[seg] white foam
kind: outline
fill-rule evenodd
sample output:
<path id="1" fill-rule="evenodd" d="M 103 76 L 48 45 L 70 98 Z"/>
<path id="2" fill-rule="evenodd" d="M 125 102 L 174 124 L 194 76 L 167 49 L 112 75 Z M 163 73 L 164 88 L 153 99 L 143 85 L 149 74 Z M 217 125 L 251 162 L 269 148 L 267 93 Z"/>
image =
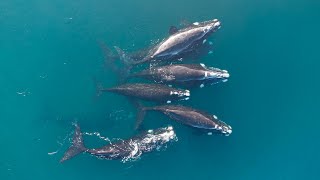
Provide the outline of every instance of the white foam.
<path id="1" fill-rule="evenodd" d="M 192 24 L 198 26 L 199 24 L 199 22 L 195 22 Z"/>

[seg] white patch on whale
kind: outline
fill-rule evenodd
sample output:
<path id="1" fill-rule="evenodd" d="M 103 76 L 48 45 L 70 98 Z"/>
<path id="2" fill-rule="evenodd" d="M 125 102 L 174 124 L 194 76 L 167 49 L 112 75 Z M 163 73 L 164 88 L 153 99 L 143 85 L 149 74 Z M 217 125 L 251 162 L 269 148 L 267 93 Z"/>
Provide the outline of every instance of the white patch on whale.
<path id="1" fill-rule="evenodd" d="M 167 102 L 168 104 L 172 102 L 170 101 L 169 99 Z"/>
<path id="2" fill-rule="evenodd" d="M 205 38 L 202 43 L 205 44 L 207 40 Z"/>
<path id="3" fill-rule="evenodd" d="M 212 134 L 212 132 L 208 132 L 207 135 L 211 136 Z"/>
<path id="4" fill-rule="evenodd" d="M 212 54 L 213 52 L 214 51 L 209 51 L 208 54 Z"/>
<path id="5" fill-rule="evenodd" d="M 190 91 L 188 90 L 186 90 L 184 95 L 186 96 L 190 96 Z"/>
<path id="6" fill-rule="evenodd" d="M 204 84 L 202 84 L 201 83 L 200 88 L 203 88 L 204 86 Z"/>
<path id="7" fill-rule="evenodd" d="M 199 24 L 199 22 L 195 22 L 192 24 L 198 26 Z"/>
<path id="8" fill-rule="evenodd" d="M 206 67 L 205 64 L 201 63 L 200 64 L 201 66 L 205 68 Z"/>
<path id="9" fill-rule="evenodd" d="M 217 119 L 219 118 L 215 115 L 212 116 L 216 119 Z"/>

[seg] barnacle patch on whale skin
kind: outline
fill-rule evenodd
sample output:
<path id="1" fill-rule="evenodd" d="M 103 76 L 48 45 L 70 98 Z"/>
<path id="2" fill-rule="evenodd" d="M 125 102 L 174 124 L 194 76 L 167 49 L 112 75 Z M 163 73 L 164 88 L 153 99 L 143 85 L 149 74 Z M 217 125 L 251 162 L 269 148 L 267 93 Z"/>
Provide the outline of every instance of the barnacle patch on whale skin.
<path id="1" fill-rule="evenodd" d="M 219 26 L 219 28 L 221 24 L 218 20 L 217 22 L 215 22 L 214 26 Z"/>
<path id="2" fill-rule="evenodd" d="M 190 91 L 188 90 L 186 90 L 184 94 L 184 95 L 189 97 L 190 95 Z"/>

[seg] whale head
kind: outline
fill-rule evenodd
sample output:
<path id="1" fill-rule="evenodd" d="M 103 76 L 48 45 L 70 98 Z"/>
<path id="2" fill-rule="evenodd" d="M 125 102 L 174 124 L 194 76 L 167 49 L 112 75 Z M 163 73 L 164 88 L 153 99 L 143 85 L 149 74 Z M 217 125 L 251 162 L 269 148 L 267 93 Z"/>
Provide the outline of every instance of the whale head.
<path id="1" fill-rule="evenodd" d="M 224 82 L 228 81 L 228 80 L 230 76 L 229 72 L 226 70 L 222 70 L 217 68 L 209 67 L 208 68 L 206 67 L 207 70 L 205 72 L 205 79 L 208 83 L 213 84 L 219 83 L 220 82 Z"/>
<path id="2" fill-rule="evenodd" d="M 190 97 L 190 91 L 188 90 L 184 90 L 176 89 L 178 90 L 174 90 L 170 92 L 170 94 L 173 99 L 182 100 L 188 100 Z"/>
<path id="3" fill-rule="evenodd" d="M 201 26 L 206 34 L 210 34 L 216 31 L 221 28 L 221 23 L 218 19 L 214 19 L 212 20 L 206 21 L 199 23 L 192 23 L 195 25 Z"/>
<path id="4" fill-rule="evenodd" d="M 232 133 L 232 127 L 226 123 L 218 119 L 217 116 L 213 115 L 213 119 L 212 119 L 215 123 L 214 128 L 212 128 L 218 132 L 223 135 L 228 136 Z"/>

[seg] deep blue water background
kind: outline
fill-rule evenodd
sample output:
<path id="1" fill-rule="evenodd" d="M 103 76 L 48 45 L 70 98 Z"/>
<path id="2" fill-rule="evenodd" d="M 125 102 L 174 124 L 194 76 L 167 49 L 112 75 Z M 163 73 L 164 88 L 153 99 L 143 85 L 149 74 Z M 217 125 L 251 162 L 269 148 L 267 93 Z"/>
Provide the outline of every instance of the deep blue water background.
<path id="1" fill-rule="evenodd" d="M 0 179 L 127 179 L 253 179 L 320 179 L 319 163 L 320 159 L 319 110 L 319 80 L 316 72 L 319 66 L 320 1 L 301 1 L 295 0 L 265 1 L 197 0 L 199 1 L 177 0 L 148 1 L 144 0 L 91 0 L 57 0 L 53 1 L 33 0 L 28 1 L 16 0 L 1 0 L 0 5 L 0 120 Z M 103 68 L 103 54 L 98 42 L 103 41 L 110 46 L 119 46 L 130 52 L 150 45 L 152 40 L 162 39 L 167 36 L 168 28 L 186 20 L 191 22 L 209 20 L 217 17 L 222 23 L 222 28 L 210 38 L 215 47 L 214 53 L 203 57 L 198 62 L 228 70 L 232 76 L 227 83 L 192 91 L 192 98 L 187 104 L 213 113 L 233 126 L 233 133 L 230 137 L 204 136 L 196 136 L 187 128 L 170 121 L 156 113 L 147 114 L 146 127 L 153 128 L 170 124 L 175 126 L 179 140 L 165 151 L 148 154 L 138 161 L 124 164 L 117 161 L 107 161 L 99 160 L 87 155 L 81 155 L 61 165 L 58 161 L 69 144 L 68 140 L 63 141 L 73 130 L 71 123 L 77 120 L 85 132 L 100 132 L 103 136 L 125 138 L 134 134 L 133 127 L 135 115 L 135 110 L 123 97 L 111 94 L 104 94 L 98 101 L 94 101 L 95 88 L 91 77 L 98 77 L 107 88 L 117 83 L 117 76 L 109 70 Z M 85 136 L 88 146 L 96 147 L 105 143 L 92 136 Z M 57 154 L 49 155 L 47 153 L 59 150 Z M 24 96 L 17 92 L 26 92 Z"/>

